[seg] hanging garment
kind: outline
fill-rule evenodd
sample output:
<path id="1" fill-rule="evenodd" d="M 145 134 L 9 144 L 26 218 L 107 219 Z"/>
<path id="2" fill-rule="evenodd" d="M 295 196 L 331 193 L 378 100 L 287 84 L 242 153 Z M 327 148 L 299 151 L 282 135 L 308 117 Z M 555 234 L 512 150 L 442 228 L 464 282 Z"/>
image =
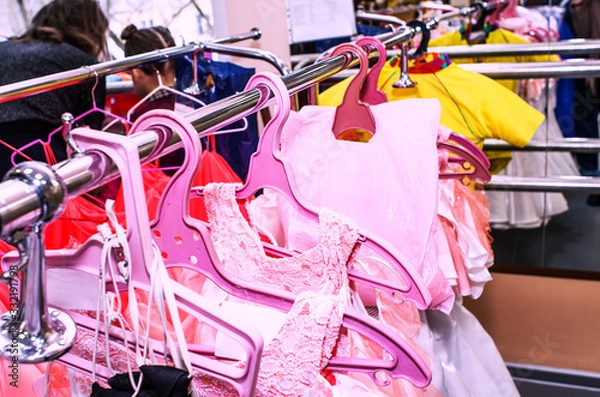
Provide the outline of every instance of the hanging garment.
<path id="1" fill-rule="evenodd" d="M 526 145 L 544 119 L 543 115 L 534 109 L 514 93 L 499 85 L 494 81 L 484 76 L 464 70 L 452 63 L 447 56 L 438 54 L 428 54 L 411 62 L 409 71 L 412 79 L 417 85 L 413 88 L 394 88 L 393 84 L 397 81 L 400 75 L 400 66 L 397 59 L 387 62 L 380 75 L 378 87 L 386 93 L 389 101 L 412 98 L 438 98 L 442 105 L 440 123 L 475 143 L 478 147 L 482 148 L 484 139 L 489 138 L 501 139 L 513 145 L 521 147 Z M 319 103 L 326 106 L 336 106 L 340 103 L 349 83 L 348 79 L 328 89 L 319 96 Z M 510 160 L 510 153 L 500 152 L 485 153 L 492 162 L 491 173 L 498 173 Z M 411 113 L 405 113 L 403 118 L 428 117 L 422 110 Z"/>
<path id="2" fill-rule="evenodd" d="M 452 60 L 458 64 L 463 63 L 504 63 L 527 62 L 547 62 L 561 60 L 557 55 L 537 55 L 521 56 L 507 55 L 505 56 L 469 58 L 459 58 Z M 486 30 L 487 34 L 484 42 L 479 44 L 516 44 L 531 43 L 531 41 L 524 37 L 505 29 L 499 28 L 496 26 L 490 26 Z M 464 45 L 468 45 L 469 43 L 466 38 L 466 31 L 464 26 L 458 30 L 431 40 L 429 43 L 429 47 L 449 46 Z M 519 80 L 499 80 L 496 82 L 516 93 Z"/>
<path id="3" fill-rule="evenodd" d="M 143 374 L 140 391 L 135 395 L 141 397 L 152 397 L 156 396 L 173 397 L 187 397 L 192 395 L 189 392 L 189 385 L 191 381 L 187 372 L 177 368 L 168 366 L 140 366 L 140 372 L 133 373 L 136 384 L 139 382 L 140 374 Z M 97 383 L 93 383 L 91 397 L 129 397 L 133 396 L 135 390 L 132 388 L 128 374 L 118 374 L 108 380 L 108 384 L 111 389 L 104 388 Z"/>
<path id="4" fill-rule="evenodd" d="M 327 210 L 321 212 L 321 236 L 318 244 L 302 254 L 291 258 L 275 259 L 266 256 L 258 235 L 248 224 L 240 212 L 235 195 L 236 184 L 208 184 L 204 190 L 205 200 L 213 241 L 227 272 L 244 281 L 277 288 L 298 294 L 295 302 L 277 336 L 266 345 L 261 363 L 257 389 L 260 396 L 302 396 L 312 392 L 319 396 L 330 387 L 320 373 L 331 356 L 338 341 L 343 312 L 350 299 L 346 267 L 358 238 L 358 229 L 344 217 Z"/>
<path id="5" fill-rule="evenodd" d="M 562 193 L 527 192 L 492 191 L 487 194 L 489 199 L 492 204 L 490 221 L 495 229 L 524 228 L 535 228 L 546 224 L 552 217 L 567 211 L 569 207 L 567 201 Z M 534 177 L 557 176 L 580 176 L 579 170 L 571 153 L 551 152 L 547 153 L 543 152 L 514 152 L 512 161 L 499 175 Z M 541 112 L 548 110 L 548 118 L 537 130 L 531 141 L 543 142 L 562 139 L 563 135 L 554 114 L 551 110 L 556 106 L 556 94 L 553 84 L 547 89 L 542 88 L 536 91 L 531 87 L 535 82 L 530 81 L 527 89 L 522 90 L 524 95 L 529 94 L 527 98 L 528 102 Z"/>
<path id="6" fill-rule="evenodd" d="M 259 234 L 247 221 L 241 211 L 235 195 L 236 184 L 208 184 L 204 190 L 204 198 L 213 241 L 226 271 L 234 277 L 244 281 L 282 289 L 298 295 L 292 309 L 286 314 L 269 308 L 261 308 L 260 326 L 271 324 L 280 324 L 278 328 L 266 334 L 257 392 L 257 396 L 333 395 L 333 389 L 351 396 L 354 391 L 374 390 L 371 395 L 378 396 L 373 382 L 369 380 L 369 385 L 341 376 L 342 385 L 331 386 L 320 373 L 331 356 L 339 338 L 343 312 L 350 299 L 346 266 L 358 238 L 358 229 L 341 216 L 325 210 L 321 213 L 322 231 L 321 242 L 307 252 L 291 258 L 281 259 L 267 258 Z M 188 277 L 180 282 L 230 310 L 240 310 L 240 316 L 254 308 L 247 302 L 230 296 L 198 274 L 196 278 Z M 220 354 L 229 354 L 217 332 L 189 317 L 182 317 L 183 327 L 188 343 L 215 344 Z M 205 395 L 224 396 L 238 395 L 231 387 L 222 381 L 198 374 L 193 384 Z M 152 316 L 150 336 L 156 339 L 162 331 L 159 320 Z M 146 308 L 142 305 L 139 310 L 144 319 Z M 125 318 L 131 317 L 126 311 Z"/>
<path id="7" fill-rule="evenodd" d="M 556 92 L 557 101 L 555 109 L 553 109 L 559 125 L 564 136 L 568 138 L 575 137 L 576 128 L 575 127 L 575 121 L 573 117 L 573 108 L 575 100 L 574 96 L 575 92 L 575 79 L 562 78 L 557 81 Z M 575 38 L 571 24 L 571 17 L 569 7 L 567 7 L 562 21 L 559 26 L 559 41 L 565 41 Z M 565 60 L 575 58 L 575 55 L 566 55 L 561 55 L 561 59 Z"/>
<path id="8" fill-rule="evenodd" d="M 263 350 L 256 396 L 272 396 L 333 395 L 334 386 L 328 383 L 321 373 L 335 349 L 340 332 L 344 310 L 349 303 L 350 296 L 346 266 L 358 238 L 358 229 L 341 216 L 328 211 L 322 211 L 323 229 L 322 242 L 311 250 L 296 257 L 274 260 L 265 256 L 259 236 L 248 224 L 240 211 L 235 195 L 236 184 L 209 184 L 205 190 L 205 197 L 214 243 L 226 269 L 242 279 L 297 293 L 297 297 L 291 309 L 284 317 L 283 324 Z M 103 342 L 96 347 L 92 334 L 82 333 L 78 338 L 71 352 L 89 361 L 96 348 L 99 363 L 105 365 L 109 358 L 114 370 L 123 373 L 127 372 L 127 361 L 136 370 L 135 358 L 121 346 L 112 342 L 108 345 L 111 354 L 107 357 Z M 227 396 L 236 396 L 235 391 L 225 383 L 202 374 L 194 374 L 194 385 L 202 395 Z M 70 387 L 64 367 L 58 366 L 59 372 L 53 374 L 50 384 L 51 390 L 56 386 L 56 394 L 53 390 L 49 396 L 58 396 L 62 385 Z M 75 387 L 87 391 L 93 390 L 98 396 L 109 395 L 107 391 L 92 385 L 88 376 L 80 380 Z M 346 395 L 352 395 L 352 390 L 368 390 L 367 386 L 347 378 L 344 383 Z M 155 338 L 163 332 L 160 320 L 152 318 L 150 336 Z M 145 319 L 145 308 L 139 308 L 140 318 Z M 195 338 L 199 325 L 196 319 L 196 327 L 190 335 Z M 143 329 L 149 325 L 141 323 Z M 108 383 L 114 390 L 115 384 Z"/>
<path id="9" fill-rule="evenodd" d="M 433 307 L 450 308 L 453 295 L 437 264 L 436 240 L 437 188 L 438 177 L 436 140 L 438 131 L 440 107 L 438 100 L 411 100 L 385 103 L 371 107 L 376 123 L 377 132 L 367 143 L 336 140 L 331 130 L 334 118 L 335 107 L 304 106 L 299 113 L 292 112 L 281 136 L 281 148 L 294 190 L 306 202 L 318 208 L 326 207 L 350 217 L 362 228 L 369 230 L 392 244 L 403 257 L 402 263 L 407 267 L 411 266 L 421 274 L 433 298 Z M 290 208 L 285 213 L 283 222 L 288 249 L 302 251 L 314 245 L 319 237 L 316 227 Z M 405 117 L 419 114 L 423 117 Z"/>
<path id="10" fill-rule="evenodd" d="M 462 304 L 462 298 L 458 296 L 450 315 L 430 310 L 422 313 L 423 327 L 419 336 L 419 343 L 430 355 L 434 360 L 435 364 L 432 383 L 440 392 L 443 396 L 480 397 L 478 396 L 517 397 L 519 393 L 509 372 L 492 339 L 477 320 Z"/>
<path id="11" fill-rule="evenodd" d="M 199 57 L 197 61 L 198 84 L 202 92 L 196 97 L 207 104 L 215 102 L 244 90 L 249 78 L 256 73 L 254 69 L 244 68 L 231 63 L 208 60 Z M 241 180 L 245 180 L 248 170 L 250 157 L 257 147 L 258 141 L 258 125 L 256 113 L 247 117 L 248 125 L 245 131 L 221 135 L 217 135 L 216 140 L 217 152 L 225 159 Z M 176 59 L 176 89 L 183 90 L 192 84 L 194 77 L 192 60 L 188 57 Z M 237 121 L 227 128 L 234 128 L 243 127 L 243 121 Z M 195 106 L 191 102 L 189 106 Z"/>
<path id="12" fill-rule="evenodd" d="M 547 223 L 552 217 L 568 210 L 567 202 L 562 193 L 503 192 L 489 192 L 488 198 L 492 203 L 491 221 L 494 228 L 535 228 Z M 521 153 L 512 153 L 512 161 L 499 174 L 503 175 L 532 177 L 537 176 L 566 176 L 579 175 L 571 155 L 567 153 L 555 153 L 545 154 L 541 152 Z M 546 80 L 519 81 L 515 80 L 498 80 L 499 83 L 516 92 L 541 113 L 547 113 L 548 117 L 545 123 L 541 124 L 531 140 L 542 141 L 563 138 L 553 110 L 557 99 L 554 92 L 550 93 L 549 103 L 546 102 L 546 91 L 541 86 Z M 543 56 L 511 56 L 471 59 L 457 59 L 457 62 L 524 62 L 557 61 L 561 59 L 557 56 L 545 55 Z M 504 29 L 497 29 L 488 34 L 488 43 L 529 43 L 530 40 Z M 464 28 L 462 30 L 438 39 L 432 45 L 457 45 L 466 43 Z M 517 19 L 527 22 L 525 17 L 512 19 L 504 22 L 513 24 L 515 28 L 524 31 L 530 27 L 531 23 L 514 24 Z M 523 15 L 531 16 L 531 10 Z M 548 91 L 555 91 L 552 87 Z M 546 20 L 545 27 L 549 26 Z M 443 44 L 438 43 L 446 40 Z"/>
<path id="13" fill-rule="evenodd" d="M 86 241 L 91 236 L 97 232 L 97 227 L 101 224 L 107 221 L 106 212 L 99 205 L 88 200 L 84 196 L 80 196 L 66 202 L 65 210 L 58 219 L 48 224 L 44 230 L 44 245 L 46 249 L 73 249 L 78 247 Z"/>
<path id="14" fill-rule="evenodd" d="M 446 277 L 459 295 L 477 298 L 482 294 L 484 284 L 492 279 L 488 269 L 493 263 L 494 257 L 491 246 L 489 219 L 489 204 L 484 192 L 468 186 L 459 179 L 440 179 L 439 183 L 438 216 L 442 233 L 438 233 L 439 242 L 438 251 L 439 264 Z M 448 162 L 449 156 L 447 152 L 440 150 L 438 159 L 440 172 L 460 166 Z M 439 143 L 447 142 L 452 132 L 441 125 L 438 139 Z"/>
<path id="15" fill-rule="evenodd" d="M 440 250 L 443 250 L 444 258 L 440 258 L 440 264 L 449 261 L 453 264 L 453 268 L 443 266 L 451 284 L 456 287 L 455 291 L 462 296 L 470 296 L 475 299 L 479 298 L 482 294 L 484 285 L 493 279 L 487 269 L 493 265 L 494 256 L 491 247 L 491 240 L 489 236 L 489 204 L 485 199 L 484 193 L 470 189 L 458 181 L 454 180 L 440 181 L 440 199 L 438 210 L 441 226 L 446 240 L 440 243 Z"/>
<path id="16" fill-rule="evenodd" d="M 95 352 L 98 365 L 108 366 L 108 362 L 115 373 L 127 373 L 128 363 L 134 371 L 139 370 L 136 362 L 134 353 L 115 341 L 108 342 L 101 336 L 96 343 L 93 333 L 83 330 L 78 330 L 76 341 L 70 352 L 88 361 L 92 361 Z M 63 365 L 51 362 L 47 382 L 45 381 L 43 372 L 33 383 L 33 392 L 24 396 L 32 396 L 62 397 L 66 396 L 79 397 L 90 396 L 93 390 L 93 382 L 90 376 L 69 369 Z M 102 387 L 109 387 L 106 383 L 102 381 Z M 96 312 L 87 314 L 94 317 Z M 47 389 L 47 394 L 43 391 Z"/>
<path id="17" fill-rule="evenodd" d="M 400 304 L 396 301 L 386 292 L 375 290 L 374 306 L 365 306 L 353 305 L 358 311 L 372 316 L 395 332 L 426 360 L 428 368 L 433 367 L 433 362 L 426 352 L 416 343 L 421 327 L 420 312 L 412 302 L 405 301 Z M 349 355 L 361 357 L 381 357 L 383 353 L 380 347 L 351 332 L 347 337 L 343 337 L 338 344 L 337 355 Z M 414 397 L 423 396 L 433 397 L 440 395 L 436 388 L 431 384 L 424 388 L 419 388 L 404 379 L 389 379 L 389 385 L 376 387 L 381 394 L 389 397 L 404 396 L 410 396 Z M 372 276 L 384 279 L 391 277 L 381 259 L 360 252 L 354 257 L 353 268 L 359 269 L 363 272 Z M 371 380 L 369 375 L 360 373 L 348 373 L 348 377 L 370 385 Z M 357 288 L 359 297 L 354 297 L 354 301 L 361 302 L 364 295 L 368 299 L 368 293 L 358 285 Z"/>

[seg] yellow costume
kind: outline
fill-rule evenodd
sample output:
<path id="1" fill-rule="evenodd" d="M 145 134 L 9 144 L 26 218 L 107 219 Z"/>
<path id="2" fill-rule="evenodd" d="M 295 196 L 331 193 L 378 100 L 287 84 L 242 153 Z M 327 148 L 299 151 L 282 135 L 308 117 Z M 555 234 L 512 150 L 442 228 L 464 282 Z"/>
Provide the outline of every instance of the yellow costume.
<path id="1" fill-rule="evenodd" d="M 451 63 L 446 55 L 428 54 L 412 62 L 409 71 L 412 80 L 417 83 L 416 87 L 407 89 L 393 87 L 401 72 L 395 61 L 386 63 L 379 77 L 379 86 L 386 94 L 389 101 L 412 98 L 438 98 L 442 106 L 441 124 L 466 137 L 481 148 L 485 138 L 501 139 L 511 144 L 522 147 L 526 145 L 544 119 L 544 116 L 511 91 L 484 76 L 463 69 Z M 350 80 L 346 79 L 323 92 L 319 97 L 319 105 L 336 106 L 340 104 Z M 510 153 L 493 152 L 487 155 L 492 162 L 492 173 L 500 171 L 510 161 Z M 427 115 L 412 114 L 405 117 L 427 117 Z"/>
<path id="2" fill-rule="evenodd" d="M 505 56 L 478 58 L 457 58 L 452 61 L 458 64 L 463 63 L 504 63 L 527 62 L 541 62 L 560 61 L 560 56 L 552 55 L 521 56 L 507 55 Z M 496 44 L 531 43 L 529 40 L 508 30 L 500 29 L 493 30 L 488 34 L 484 44 Z M 430 47 L 465 45 L 469 44 L 465 37 L 464 29 L 445 34 L 428 42 Z M 498 80 L 497 82 L 503 85 L 515 93 L 518 86 L 518 80 Z"/>

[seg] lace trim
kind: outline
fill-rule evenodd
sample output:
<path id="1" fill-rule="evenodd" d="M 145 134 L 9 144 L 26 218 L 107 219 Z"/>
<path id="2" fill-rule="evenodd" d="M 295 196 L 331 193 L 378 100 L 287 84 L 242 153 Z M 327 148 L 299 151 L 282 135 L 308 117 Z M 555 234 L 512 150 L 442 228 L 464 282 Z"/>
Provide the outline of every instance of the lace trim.
<path id="1" fill-rule="evenodd" d="M 215 247 L 220 255 L 225 269 L 232 277 L 241 281 L 252 282 L 267 286 L 277 285 L 289 292 L 297 294 L 305 290 L 319 291 L 325 285 L 333 288 L 325 292 L 334 293 L 347 281 L 346 266 L 340 272 L 338 268 L 340 263 L 345 265 L 349 262 L 352 251 L 358 239 L 358 228 L 343 216 L 324 208 L 320 213 L 320 244 L 297 256 L 282 259 L 270 258 L 266 256 L 259 237 L 243 217 L 236 205 L 235 190 L 240 184 L 218 184 L 214 183 L 206 186 L 204 190 L 206 207 Z"/>

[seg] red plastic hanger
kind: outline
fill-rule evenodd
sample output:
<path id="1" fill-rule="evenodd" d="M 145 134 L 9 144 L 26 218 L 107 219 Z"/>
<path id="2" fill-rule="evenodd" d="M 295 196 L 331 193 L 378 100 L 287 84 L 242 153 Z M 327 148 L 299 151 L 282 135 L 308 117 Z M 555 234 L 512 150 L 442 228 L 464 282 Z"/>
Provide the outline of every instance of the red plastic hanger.
<path id="1" fill-rule="evenodd" d="M 356 131 L 365 131 L 373 136 L 376 131 L 376 126 L 374 117 L 368 104 L 361 101 L 361 91 L 368 74 L 368 60 L 365 51 L 357 45 L 353 43 L 343 43 L 334 48 L 329 57 L 344 55 L 346 59 L 345 67 L 351 62 L 354 56 L 358 57 L 360 64 L 358 73 L 351 81 L 345 93 L 341 103 L 336 109 L 332 130 L 334 135 L 337 139 L 341 139 L 345 136 L 351 137 L 356 134 Z"/>
<path id="2" fill-rule="evenodd" d="M 465 177 L 471 180 L 476 180 L 487 184 L 491 179 L 491 175 L 489 171 L 490 162 L 482 151 L 473 143 L 467 139 L 451 131 L 447 140 L 443 141 L 438 140 L 438 149 L 445 150 L 450 154 L 447 159 L 448 163 L 460 164 L 462 170 L 454 170 L 440 173 L 439 179 L 460 179 L 466 182 Z"/>
<path id="3" fill-rule="evenodd" d="M 519 4 L 519 0 L 496 0 L 495 2 L 497 5 L 495 10 L 488 16 L 487 21 L 490 24 L 494 24 L 502 19 L 507 18 L 518 17 L 516 9 Z"/>
<path id="4" fill-rule="evenodd" d="M 360 99 L 361 101 L 370 105 L 375 105 L 388 102 L 387 94 L 378 88 L 379 80 L 379 76 L 387 60 L 387 53 L 385 45 L 380 40 L 375 37 L 370 36 L 366 36 L 357 40 L 355 44 L 363 48 L 368 55 L 371 51 L 372 46 L 377 50 L 379 56 L 375 65 L 369 69 L 368 73 L 360 92 Z"/>

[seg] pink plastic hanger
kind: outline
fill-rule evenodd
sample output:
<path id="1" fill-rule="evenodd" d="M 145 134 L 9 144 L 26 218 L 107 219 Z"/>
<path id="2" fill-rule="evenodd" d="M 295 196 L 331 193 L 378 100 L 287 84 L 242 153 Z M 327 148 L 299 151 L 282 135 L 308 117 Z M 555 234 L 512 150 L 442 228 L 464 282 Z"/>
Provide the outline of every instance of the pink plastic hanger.
<path id="1" fill-rule="evenodd" d="M 445 142 L 438 140 L 437 144 L 438 148 L 446 151 L 451 154 L 448 158 L 448 163 L 461 164 L 462 170 L 458 171 L 452 171 L 440 173 L 439 179 L 459 179 L 464 180 L 465 176 L 472 180 L 476 180 L 487 184 L 491 179 L 491 175 L 489 171 L 490 162 L 482 151 L 473 143 L 467 139 L 451 131 L 448 138 Z"/>
<path id="2" fill-rule="evenodd" d="M 472 180 L 476 180 L 485 183 L 489 182 L 492 179 L 489 171 L 483 164 L 479 162 L 478 158 L 469 151 L 459 146 L 446 143 L 438 143 L 438 148 L 444 149 L 453 155 L 448 157 L 448 163 L 460 164 L 463 170 L 440 173 L 439 178 L 442 179 L 462 179 L 466 177 Z"/>
<path id="3" fill-rule="evenodd" d="M 126 215 L 128 228 L 127 232 L 131 255 L 131 263 L 127 267 L 135 287 L 149 291 L 149 278 L 144 264 L 150 263 L 153 251 L 151 245 L 152 236 L 145 202 L 140 163 L 137 146 L 129 137 L 99 132 L 80 128 L 72 131 L 73 138 L 87 150 L 96 150 L 106 153 L 120 168 L 124 191 Z M 245 351 L 247 360 L 243 369 L 201 356 L 205 353 L 211 354 L 215 350 L 201 346 L 188 346 L 188 350 L 200 353 L 191 355 L 191 364 L 196 371 L 208 374 L 232 384 L 238 391 L 241 396 L 252 396 L 256 383 L 263 343 L 262 336 L 252 327 L 242 323 L 234 316 L 227 314 L 196 293 L 173 281 L 172 286 L 179 306 L 200 320 L 225 333 L 239 343 Z M 94 235 L 77 250 L 53 250 L 45 252 L 48 269 L 57 268 L 77 270 L 94 275 L 98 275 L 98 263 L 104 244 L 99 235 Z M 196 136 L 196 132 L 190 124 L 172 112 L 162 111 L 153 111 L 162 122 L 153 129 L 160 135 L 166 134 L 169 129 L 165 124 L 182 132 L 182 136 L 192 135 Z M 67 353 L 58 360 L 64 364 L 87 373 L 91 373 L 93 363 Z M 96 319 L 76 317 L 78 326 L 93 332 L 96 325 Z M 134 343 L 127 335 L 123 335 L 120 329 L 114 328 L 110 333 L 130 345 Z M 153 344 L 152 350 L 157 356 L 166 353 L 159 344 Z M 144 114 L 133 127 L 138 126 L 154 116 Z M 4 265 L 11 265 L 10 260 L 6 254 L 3 258 Z M 158 142 L 167 142 L 171 138 L 161 137 Z M 107 370 L 100 371 L 99 375 L 111 373 Z M 107 278 L 107 282 L 113 281 Z"/>
<path id="4" fill-rule="evenodd" d="M 99 77 L 96 71 L 93 71 L 96 77 L 95 83 L 91 91 L 92 101 L 92 108 L 77 116 L 71 121 L 71 125 L 93 113 L 100 113 L 113 119 L 113 122 L 109 123 L 106 128 L 112 125 L 116 122 L 121 122 L 123 125 L 128 126 L 132 124 L 125 118 L 113 114 L 97 106 L 95 95 L 95 90 L 97 87 L 99 81 Z M 13 165 L 17 165 L 16 157 L 32 146 L 38 145 L 38 144 L 48 148 L 54 136 L 58 133 L 63 132 L 64 128 L 63 125 L 49 133 L 47 140 L 37 139 L 21 147 L 16 151 L 11 154 L 11 161 Z M 46 158 L 48 163 L 52 163 L 50 158 Z"/>
<path id="5" fill-rule="evenodd" d="M 378 59 L 375 65 L 369 69 L 368 73 L 360 92 L 360 99 L 361 101 L 370 105 L 375 105 L 388 102 L 387 95 L 381 90 L 378 87 L 379 76 L 381 71 L 385 65 L 387 57 L 387 51 L 385 45 L 377 38 L 370 36 L 366 36 L 357 40 L 355 44 L 363 48 L 368 55 L 371 51 L 371 47 L 374 47 L 377 51 L 379 55 Z"/>
<path id="6" fill-rule="evenodd" d="M 461 146 L 470 152 L 475 156 L 476 156 L 480 163 L 483 164 L 484 168 L 489 169 L 491 164 L 484 152 L 471 141 L 463 136 L 458 134 L 454 132 L 451 132 L 448 141 L 453 142 Z"/>
<path id="7" fill-rule="evenodd" d="M 332 130 L 335 137 L 339 139 L 343 134 L 351 131 L 362 130 L 374 135 L 376 131 L 375 120 L 368 104 L 361 101 L 361 92 L 368 73 L 368 60 L 365 51 L 354 43 L 342 43 L 333 49 L 329 57 L 344 55 L 347 59 L 345 66 L 353 60 L 353 54 L 357 56 L 360 62 L 359 70 L 357 74 L 351 81 L 345 93 L 341 103 L 336 109 Z"/>
<path id="8" fill-rule="evenodd" d="M 495 10 L 490 15 L 487 20 L 489 24 L 494 24 L 505 18 L 509 18 L 518 17 L 518 14 L 516 10 L 519 4 L 519 0 L 496 0 L 497 6 Z"/>
<path id="9" fill-rule="evenodd" d="M 150 98 L 156 93 L 160 91 L 166 91 L 171 93 L 179 97 L 186 99 L 199 105 L 202 107 L 207 106 L 204 102 L 197 98 L 193 96 L 183 92 L 171 87 L 167 86 L 163 83 L 161 75 L 157 69 L 158 86 L 151 91 L 143 98 L 135 104 L 128 110 L 127 115 L 127 119 L 130 120 L 132 115 L 134 111 L 140 107 Z M 242 119 L 243 123 L 242 126 L 235 128 L 217 131 L 220 134 L 232 133 L 245 131 L 248 127 L 248 122 L 246 117 Z M 193 111 L 194 109 L 190 110 Z"/>
<path id="10" fill-rule="evenodd" d="M 283 194 L 300 213 L 310 219 L 318 222 L 318 212 L 302 203 L 298 195 L 294 193 L 286 168 L 280 156 L 280 145 L 279 141 L 283 127 L 290 113 L 288 91 L 279 78 L 274 77 L 274 82 L 271 86 L 274 90 L 278 105 L 275 114 L 269 124 L 264 129 L 256 151 L 251 158 L 247 180 L 244 186 L 237 192 L 236 196 L 242 199 L 250 197 L 256 192 L 262 188 L 268 187 L 273 188 Z M 402 256 L 393 247 L 379 242 L 366 231 L 362 230 L 360 240 L 361 244 L 372 249 L 384 258 L 401 277 L 406 286 L 400 290 L 403 298 L 412 301 L 421 309 L 427 308 L 431 301 L 431 297 L 420 276 L 412 274 L 399 260 Z M 261 93 L 262 103 L 266 102 L 270 96 L 269 89 L 265 84 L 255 86 Z M 249 82 L 248 87 L 254 88 Z"/>
<path id="11" fill-rule="evenodd" d="M 209 230 L 205 222 L 189 217 L 189 199 L 194 177 L 198 167 L 201 154 L 201 147 L 198 139 L 182 136 L 186 152 L 184 164 L 171 180 L 164 192 L 157 210 L 157 217 L 152 226 L 156 241 L 163 253 L 167 266 L 182 267 L 202 272 L 227 293 L 248 300 L 286 311 L 290 309 L 295 299 L 293 295 L 276 288 L 246 284 L 242 281 L 230 279 L 217 254 L 212 243 Z M 379 384 L 387 384 L 376 377 L 377 373 L 381 371 L 388 373 L 393 378 L 403 377 L 419 387 L 427 385 L 431 379 L 431 374 L 421 357 L 396 334 L 386 327 L 372 319 L 359 314 L 351 307 L 345 311 L 343 324 L 379 344 L 393 358 L 389 359 L 363 359 L 343 357 L 333 357 L 326 367 L 331 370 L 367 372 Z M 282 81 L 272 73 L 267 77 L 263 74 L 257 74 L 250 79 L 248 87 L 258 89 L 261 93 L 259 107 L 270 99 L 270 87 L 277 81 L 279 85 L 283 85 Z M 276 96 L 280 105 L 275 116 L 266 127 L 265 132 L 275 124 L 279 123 L 279 114 L 283 112 L 282 108 L 289 110 L 289 97 L 275 89 Z M 141 129 L 152 128 L 154 121 L 148 119 L 137 126 Z M 258 167 L 254 157 L 250 167 Z"/>

